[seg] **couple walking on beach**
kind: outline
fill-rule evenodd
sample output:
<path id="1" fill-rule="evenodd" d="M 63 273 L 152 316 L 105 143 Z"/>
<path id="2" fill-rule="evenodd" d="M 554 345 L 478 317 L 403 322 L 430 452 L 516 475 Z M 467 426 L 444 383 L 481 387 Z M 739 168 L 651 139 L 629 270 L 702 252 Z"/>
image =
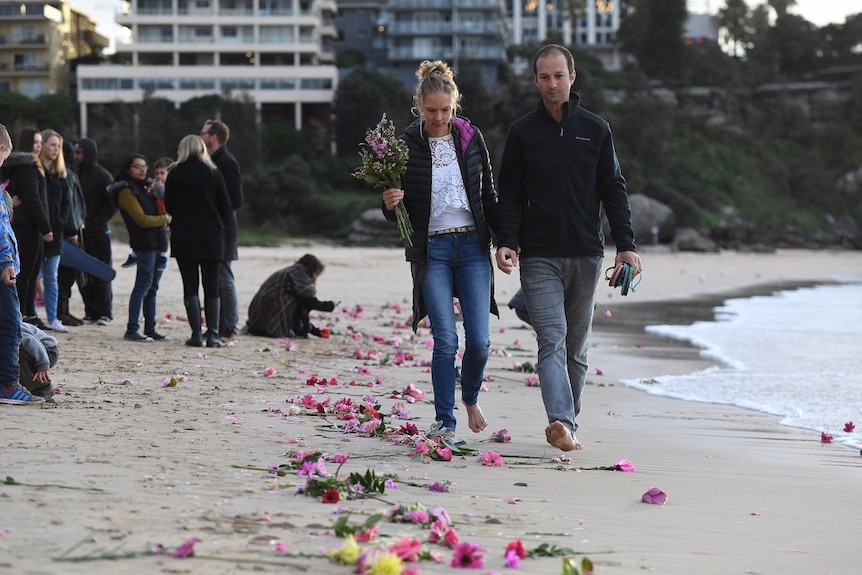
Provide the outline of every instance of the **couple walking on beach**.
<path id="1" fill-rule="evenodd" d="M 526 305 L 538 342 L 537 369 L 548 422 L 545 432 L 548 443 L 566 452 L 584 447 L 575 437 L 586 375 L 595 288 L 599 280 L 604 248 L 600 214 L 603 206 L 617 251 L 611 286 L 627 262 L 637 275 L 642 270 L 632 228 L 629 201 L 608 122 L 581 107 L 579 96 L 571 91 L 576 75 L 572 54 L 562 46 L 551 44 L 539 49 L 532 60 L 534 80 L 541 95 L 537 107 L 511 125 L 504 145 L 497 196 L 488 151 L 481 130 L 456 114 L 461 97 L 451 69 L 444 61 L 423 61 L 418 68 L 413 111 L 418 117 L 400 136 L 409 151 L 402 187 L 383 190 L 382 210 L 388 221 L 396 221 L 395 207 L 402 201 L 414 229 L 405 252 L 413 277 L 413 330 L 426 315 L 430 321 L 434 343 L 431 368 L 436 417 L 426 436 L 458 445 L 454 412 L 458 342 L 453 297 L 459 301 L 465 332 L 465 347 L 460 374 L 462 401 L 466 408 L 469 428 L 476 434 L 488 426 L 477 400 L 490 348 L 489 312 L 500 317 L 494 297 L 493 268 L 489 248 L 494 239 L 498 269 L 508 274 L 518 265 Z"/>

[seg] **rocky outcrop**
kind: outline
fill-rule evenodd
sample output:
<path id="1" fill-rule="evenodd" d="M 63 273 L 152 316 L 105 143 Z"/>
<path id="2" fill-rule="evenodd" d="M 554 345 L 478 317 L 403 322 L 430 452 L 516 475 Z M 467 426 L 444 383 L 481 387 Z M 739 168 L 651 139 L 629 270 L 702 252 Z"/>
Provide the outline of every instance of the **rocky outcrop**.
<path id="1" fill-rule="evenodd" d="M 396 225 L 386 220 L 378 207 L 365 210 L 351 225 L 351 231 L 347 239 L 354 243 L 365 243 L 379 245 L 391 245 L 398 246 L 402 245 Z"/>

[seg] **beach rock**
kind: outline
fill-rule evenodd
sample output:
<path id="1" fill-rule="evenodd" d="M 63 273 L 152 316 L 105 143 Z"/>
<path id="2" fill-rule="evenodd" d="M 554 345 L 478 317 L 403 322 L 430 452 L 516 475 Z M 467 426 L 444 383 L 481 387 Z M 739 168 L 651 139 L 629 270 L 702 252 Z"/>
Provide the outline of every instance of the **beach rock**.
<path id="1" fill-rule="evenodd" d="M 669 206 L 655 199 L 642 194 L 631 194 L 629 199 L 632 215 L 632 225 L 637 243 L 641 245 L 653 245 L 663 243 L 670 243 L 674 238 L 676 226 L 674 212 Z M 603 217 L 603 232 L 605 236 L 606 242 L 612 243 L 609 223 Z"/>
<path id="2" fill-rule="evenodd" d="M 719 252 L 718 248 L 715 242 L 710 239 L 705 237 L 696 230 L 692 228 L 679 228 L 676 232 L 672 245 L 675 251 L 708 252 Z"/>
<path id="3" fill-rule="evenodd" d="M 351 242 L 358 243 L 367 243 L 393 245 L 402 245 L 398 232 L 397 227 L 394 223 L 387 221 L 378 207 L 365 210 L 351 225 L 351 231 L 348 237 Z"/>

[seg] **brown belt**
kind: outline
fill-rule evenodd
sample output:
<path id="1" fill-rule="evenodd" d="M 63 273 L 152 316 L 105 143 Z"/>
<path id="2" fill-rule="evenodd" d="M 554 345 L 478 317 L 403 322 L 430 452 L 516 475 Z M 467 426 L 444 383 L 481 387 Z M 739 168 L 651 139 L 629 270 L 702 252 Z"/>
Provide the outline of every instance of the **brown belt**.
<path id="1" fill-rule="evenodd" d="M 429 233 L 428 236 L 431 237 L 444 234 L 461 233 L 468 232 L 476 230 L 476 226 L 463 226 L 461 227 L 456 227 L 448 228 Z"/>

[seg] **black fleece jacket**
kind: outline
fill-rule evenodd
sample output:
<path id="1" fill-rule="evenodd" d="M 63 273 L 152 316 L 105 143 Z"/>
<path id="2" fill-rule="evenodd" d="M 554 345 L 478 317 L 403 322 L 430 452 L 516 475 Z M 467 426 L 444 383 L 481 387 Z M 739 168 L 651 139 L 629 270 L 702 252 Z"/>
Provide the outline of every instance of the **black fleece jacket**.
<path id="1" fill-rule="evenodd" d="M 610 125 L 599 116 L 579 106 L 580 98 L 574 93 L 565 108 L 562 121 L 558 123 L 545 109 L 541 97 L 535 110 L 522 117 L 511 125 L 506 139 L 499 176 L 499 214 L 498 245 L 521 251 L 520 256 L 557 257 L 600 256 L 604 254 L 604 240 L 600 216 L 602 205 L 610 223 L 611 235 L 618 251 L 636 251 L 628 195 L 614 147 Z"/>

